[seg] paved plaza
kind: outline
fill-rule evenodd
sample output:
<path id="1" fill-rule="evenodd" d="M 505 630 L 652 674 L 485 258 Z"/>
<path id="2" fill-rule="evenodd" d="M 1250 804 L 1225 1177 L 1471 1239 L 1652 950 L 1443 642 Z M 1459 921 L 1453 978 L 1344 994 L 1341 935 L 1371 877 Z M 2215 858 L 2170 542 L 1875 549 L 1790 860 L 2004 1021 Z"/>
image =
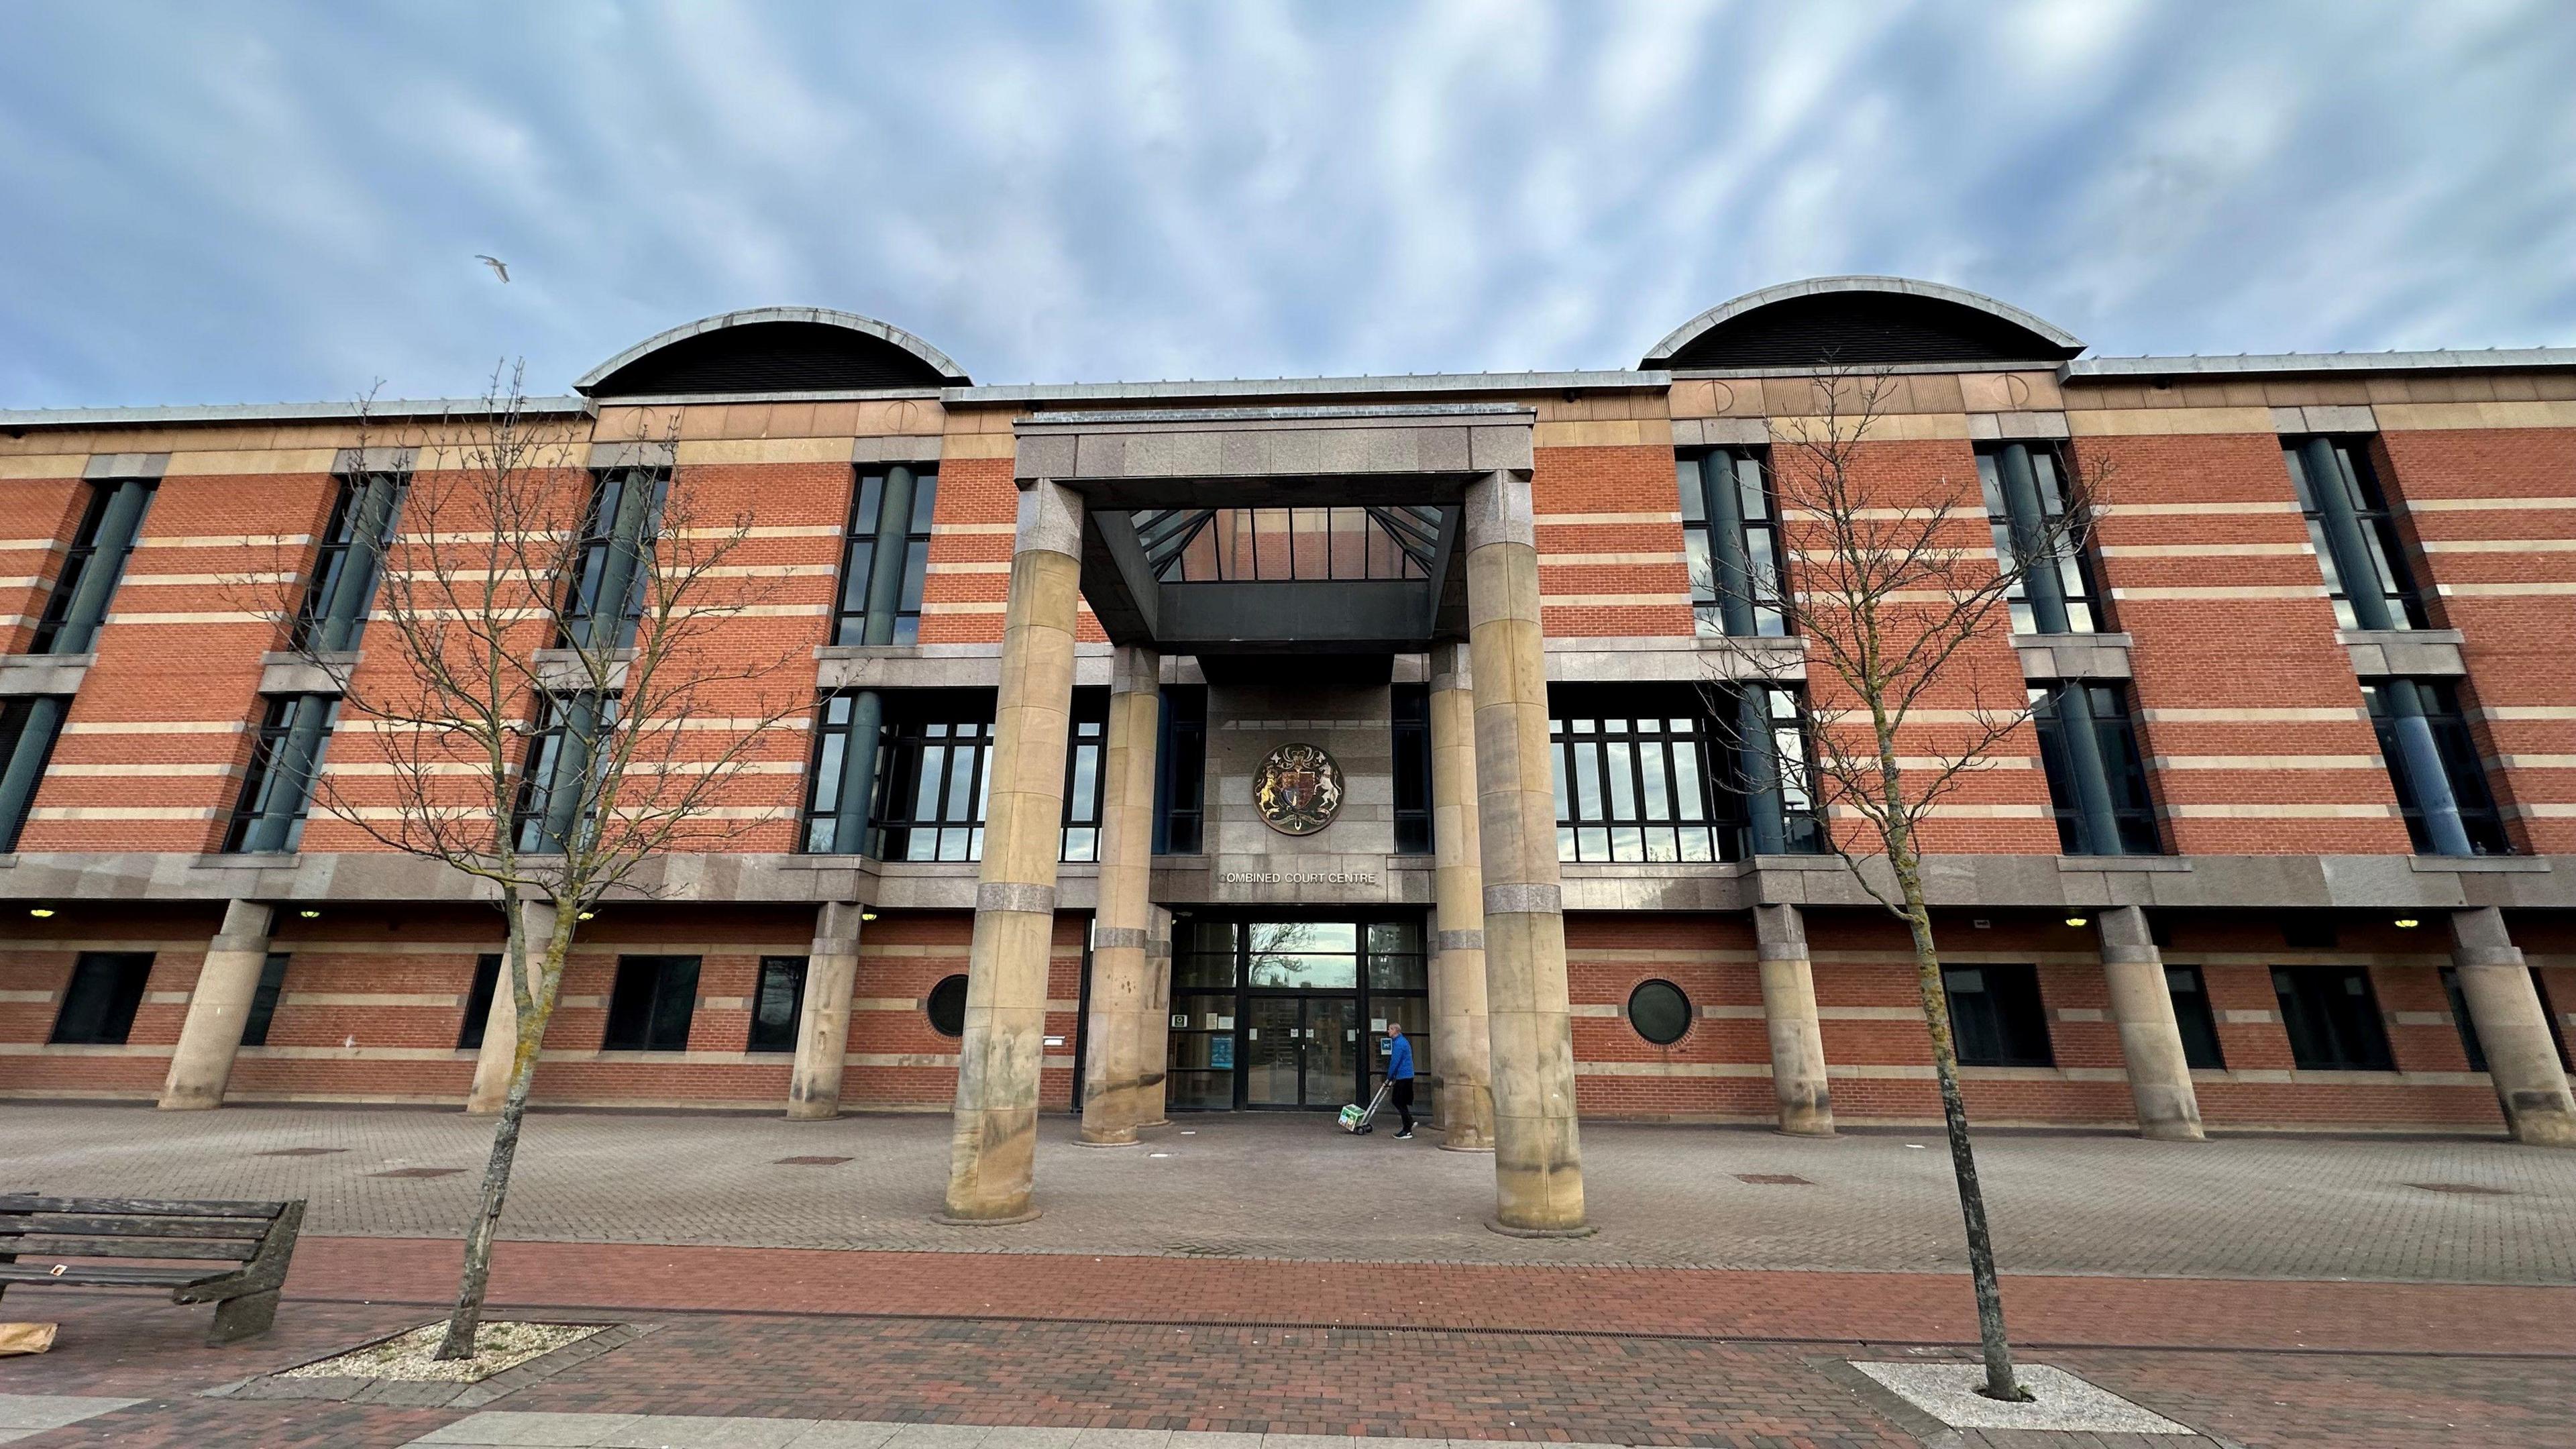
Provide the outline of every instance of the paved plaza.
<path id="1" fill-rule="evenodd" d="M 1048 1120 L 1038 1170 L 1046 1217 L 1015 1229 L 951 1230 L 930 1222 L 946 1157 L 945 1118 L 881 1115 L 802 1125 L 747 1115 L 546 1113 L 532 1120 L 492 1287 L 501 1316 L 629 1325 L 622 1345 L 468 1404 L 275 1397 L 264 1376 L 434 1319 L 447 1293 L 490 1124 L 425 1110 L 250 1108 L 177 1115 L 124 1107 L 17 1104 L 0 1119 L 0 1187 L 66 1194 L 309 1198 L 312 1213 L 274 1333 L 221 1351 L 203 1347 L 206 1312 L 135 1292 L 16 1289 L 5 1315 L 63 1324 L 52 1353 L 0 1362 L 0 1439 L 39 1449 L 224 1445 L 662 1445 L 720 1449 L 1378 1449 L 1514 1441 L 1609 1445 L 1985 1446 L 1990 1449 L 2216 1445 L 2560 1446 L 2576 1436 L 2576 1156 L 2472 1139 L 2246 1136 L 2175 1146 L 2104 1134 L 1988 1133 L 1981 1148 L 2007 1269 L 2006 1298 L 2020 1352 L 2192 1432 L 2119 1436 L 1944 1428 L 1853 1365 L 1961 1360 L 1975 1336 L 1948 1173 L 1936 1136 L 1867 1132 L 1815 1143 L 1749 1130 L 1591 1124 L 1584 1139 L 1598 1238 L 1536 1243 L 1486 1232 L 1491 1161 L 1294 1117 L 1186 1117 L 1130 1151 L 1077 1148 L 1067 1119 Z"/>
<path id="2" fill-rule="evenodd" d="M 853 1116 L 815 1124 L 748 1115 L 542 1112 L 529 1118 L 503 1235 L 538 1240 L 906 1250 L 1885 1271 L 1963 1268 L 1954 1184 L 1938 1133 L 1853 1132 L 1825 1142 L 1737 1128 L 1586 1124 L 1583 1141 L 1595 1238 L 1536 1242 L 1491 1234 L 1492 1157 L 1438 1151 L 1433 1138 L 1349 1137 L 1312 1115 L 1182 1115 L 1139 1148 L 1080 1148 L 1068 1117 L 1046 1119 L 1037 1170 L 1042 1219 L 1009 1229 L 946 1228 L 931 1221 L 946 1177 L 949 1123 L 944 1115 Z M 2104 1134 L 1992 1131 L 1978 1142 L 2001 1259 L 2015 1272 L 2551 1284 L 2576 1282 L 2576 1156 L 2480 1138 L 2235 1136 L 2182 1145 Z M 454 1112 L 276 1107 L 175 1114 L 123 1107 L 13 1106 L 0 1136 L 11 1180 L 63 1194 L 309 1199 L 308 1233 L 435 1238 L 452 1235 L 471 1212 L 492 1127 Z"/>

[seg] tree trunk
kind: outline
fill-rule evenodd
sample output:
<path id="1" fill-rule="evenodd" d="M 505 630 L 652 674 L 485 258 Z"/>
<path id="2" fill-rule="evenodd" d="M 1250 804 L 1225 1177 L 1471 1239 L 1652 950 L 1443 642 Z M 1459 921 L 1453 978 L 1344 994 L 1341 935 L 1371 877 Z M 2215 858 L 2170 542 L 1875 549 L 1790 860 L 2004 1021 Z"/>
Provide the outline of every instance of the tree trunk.
<path id="1" fill-rule="evenodd" d="M 1987 1382 L 1980 1392 L 1993 1399 L 2014 1402 L 2026 1401 L 2030 1395 L 2017 1384 L 2007 1339 L 1992 1245 L 1959 1082 L 1957 1060 L 1941 966 L 1931 932 L 1915 861 L 1909 858 L 1896 863 L 1918 971 L 1918 987 L 1931 1041 L 1948 1142 L 1965 1228 Z"/>
<path id="2" fill-rule="evenodd" d="M 517 962 L 505 959 L 506 983 L 517 1000 L 518 1031 L 509 1082 L 485 1173 L 478 1210 L 467 1236 L 457 1300 L 435 1358 L 442 1361 L 473 1358 L 488 1286 L 491 1250 L 503 1208 L 543 1034 L 554 1006 L 568 943 L 567 932 L 578 916 L 577 904 L 558 906 L 556 927 L 530 969 L 521 917 L 512 924 L 520 945 Z"/>

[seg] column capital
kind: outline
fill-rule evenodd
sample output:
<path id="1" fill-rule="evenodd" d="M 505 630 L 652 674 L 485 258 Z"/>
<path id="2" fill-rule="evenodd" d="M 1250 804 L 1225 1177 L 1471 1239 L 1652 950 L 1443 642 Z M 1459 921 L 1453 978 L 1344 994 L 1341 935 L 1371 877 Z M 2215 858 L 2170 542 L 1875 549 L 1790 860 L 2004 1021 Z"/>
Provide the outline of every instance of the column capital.
<path id="1" fill-rule="evenodd" d="M 1084 504 L 1079 494 L 1047 479 L 1038 479 L 1021 482 L 1015 532 L 1014 554 L 1038 551 L 1058 553 L 1080 559 Z"/>
<path id="2" fill-rule="evenodd" d="M 1465 551 L 1471 552 L 1493 543 L 1517 543 L 1535 546 L 1534 510 L 1528 477 L 1506 470 L 1498 470 L 1481 475 L 1466 491 L 1462 521 Z"/>

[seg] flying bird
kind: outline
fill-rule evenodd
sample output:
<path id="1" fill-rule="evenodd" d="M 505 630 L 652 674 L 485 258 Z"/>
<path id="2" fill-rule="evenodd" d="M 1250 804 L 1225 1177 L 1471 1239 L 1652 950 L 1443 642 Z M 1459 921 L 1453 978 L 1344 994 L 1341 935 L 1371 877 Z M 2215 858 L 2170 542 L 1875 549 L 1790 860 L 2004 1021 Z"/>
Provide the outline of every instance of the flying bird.
<path id="1" fill-rule="evenodd" d="M 509 275 L 506 264 L 499 259 L 489 255 L 477 254 L 476 259 L 487 265 L 504 285 L 509 282 Z"/>

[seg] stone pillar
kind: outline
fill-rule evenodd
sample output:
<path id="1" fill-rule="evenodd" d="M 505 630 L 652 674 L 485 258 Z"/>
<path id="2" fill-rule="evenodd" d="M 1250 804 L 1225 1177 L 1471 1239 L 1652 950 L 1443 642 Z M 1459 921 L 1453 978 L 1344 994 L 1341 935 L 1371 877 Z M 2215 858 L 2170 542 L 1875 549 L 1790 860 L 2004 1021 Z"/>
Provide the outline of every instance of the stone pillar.
<path id="1" fill-rule="evenodd" d="M 1032 1182 L 1072 684 L 1083 504 L 1078 494 L 1040 479 L 1021 492 L 1004 632 L 982 863 L 977 891 L 944 1220 L 972 1225 L 1017 1222 L 1035 1217 Z"/>
<path id="2" fill-rule="evenodd" d="M 2486 1060 L 2490 1077 L 2514 1140 L 2531 1145 L 2576 1146 L 2576 1106 L 2553 1044 L 2553 1029 L 2540 1002 L 2522 952 L 2512 943 L 2499 909 L 2491 907 L 2452 912 L 2450 919 L 2453 958 L 2461 991 Z"/>
<path id="3" fill-rule="evenodd" d="M 1577 1123 L 1534 523 L 1527 475 L 1495 470 L 1470 485 L 1463 512 L 1472 669 L 1490 1050 L 1494 1102 L 1498 1230 L 1519 1235 L 1587 1235 Z"/>
<path id="4" fill-rule="evenodd" d="M 1169 1056 L 1169 1013 L 1173 951 L 1173 913 L 1165 906 L 1149 905 L 1146 955 L 1148 995 L 1141 1059 L 1149 1065 L 1143 1081 L 1140 1128 L 1169 1126 L 1167 1099 Z"/>
<path id="5" fill-rule="evenodd" d="M 503 1106 L 515 1060 L 517 1041 L 517 1020 L 512 978 L 516 969 L 505 938 L 500 970 L 466 1108 L 468 1115 L 497 1115 Z M 551 902 L 524 901 L 521 908 L 530 968 L 534 971 L 557 924 L 557 910 Z"/>
<path id="6" fill-rule="evenodd" d="M 1150 649 L 1121 645 L 1115 652 L 1102 762 L 1102 793 L 1097 907 L 1092 936 L 1092 959 L 1079 1142 L 1096 1146 L 1135 1145 L 1139 1126 L 1159 1114 L 1148 1102 L 1147 1079 L 1163 1073 L 1164 1058 L 1147 1050 L 1163 1037 L 1153 1026 L 1153 964 L 1149 950 L 1150 876 L 1157 743 L 1160 727 L 1159 656 Z"/>
<path id="7" fill-rule="evenodd" d="M 1835 1131 L 1809 951 L 1801 908 L 1793 904 L 1761 904 L 1754 907 L 1758 967 L 1770 1053 L 1779 1131 L 1790 1135 L 1833 1136 Z"/>
<path id="8" fill-rule="evenodd" d="M 2103 908 L 2099 918 L 2100 956 L 2142 1136 L 2152 1139 L 2199 1142 L 2204 1136 L 2188 1063 L 2159 950 L 2153 942 L 2143 908 L 2124 906 Z"/>
<path id="9" fill-rule="evenodd" d="M 850 1006 L 854 991 L 863 908 L 855 902 L 829 902 L 819 909 L 806 971 L 786 1113 L 791 1120 L 822 1120 L 837 1117 L 846 1058 Z"/>
<path id="10" fill-rule="evenodd" d="M 228 901 L 220 928 L 208 945 L 158 1105 L 163 1110 L 211 1109 L 220 1106 L 268 954 L 273 908 L 249 900 Z"/>
<path id="11" fill-rule="evenodd" d="M 1494 1112 L 1484 939 L 1483 880 L 1477 812 L 1475 710 L 1468 647 L 1451 643 L 1434 646 L 1430 656 L 1428 708 L 1436 876 L 1431 988 L 1431 1067 L 1437 1083 L 1436 1120 L 1445 1150 L 1484 1152 L 1494 1151 Z"/>

